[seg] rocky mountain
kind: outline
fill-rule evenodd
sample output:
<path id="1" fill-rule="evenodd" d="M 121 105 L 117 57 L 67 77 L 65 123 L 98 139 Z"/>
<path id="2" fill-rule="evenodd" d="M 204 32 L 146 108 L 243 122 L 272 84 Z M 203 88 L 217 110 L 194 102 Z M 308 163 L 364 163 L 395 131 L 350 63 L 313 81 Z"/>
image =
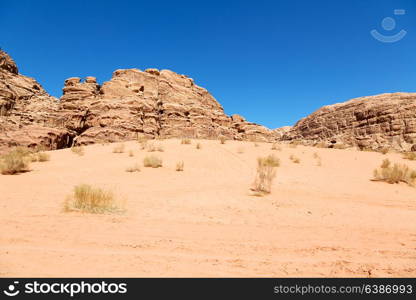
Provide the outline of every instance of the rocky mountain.
<path id="1" fill-rule="evenodd" d="M 84 82 L 78 77 L 66 79 L 60 103 L 60 108 L 65 117 L 65 127 L 77 132 L 76 143 L 83 144 L 88 144 L 96 142 L 133 139 L 143 135 L 150 137 L 160 136 L 165 138 L 174 137 L 215 138 L 225 136 L 230 139 L 247 140 L 251 139 L 260 140 L 274 140 L 273 132 L 262 126 L 248 122 L 242 117 L 237 115 L 229 116 L 225 115 L 222 107 L 207 90 L 196 85 L 192 79 L 168 70 L 149 69 L 142 71 L 135 69 L 117 70 L 113 73 L 112 79 L 100 86 L 94 77 L 87 77 Z"/>
<path id="2" fill-rule="evenodd" d="M 355 146 L 364 149 L 371 149 L 375 150 L 385 148 L 392 148 L 401 151 L 416 151 L 416 93 L 391 93 L 353 99 L 346 102 L 323 107 L 305 118 L 298 121 L 292 129 L 283 135 L 283 140 L 297 140 L 307 144 L 325 143 L 329 148 L 339 144 L 347 146 Z"/>
<path id="3" fill-rule="evenodd" d="M 237 140 L 276 141 L 298 141 L 310 145 L 321 144 L 328 147 L 345 146 L 374 149 L 391 148 L 402 151 L 416 151 L 416 94 L 408 93 L 385 94 L 354 99 L 341 103 L 323 107 L 298 122 L 292 127 L 286 127 L 270 130 L 260 125 L 248 122 L 239 115 L 227 116 L 222 107 L 207 90 L 196 85 L 191 78 L 167 70 L 147 69 L 143 71 L 136 69 L 116 70 L 110 80 L 100 85 L 93 76 L 83 79 L 76 77 L 65 80 L 62 97 L 57 99 L 47 94 L 40 84 L 33 79 L 19 74 L 17 66 L 8 54 L 0 50 L 0 154 L 11 147 L 20 145 L 32 147 L 41 146 L 51 149 L 65 148 L 74 145 L 130 140 L 143 136 L 151 138 L 189 137 L 196 138 L 218 138 L 222 136 Z"/>
<path id="4" fill-rule="evenodd" d="M 19 74 L 18 69 L 14 61 L 4 52 L 0 50 L 0 152 L 4 152 L 9 148 L 14 146 L 23 145 L 34 147 L 37 145 L 44 145 L 53 149 L 62 148 L 69 144 L 72 140 L 71 134 L 66 130 L 55 126 L 54 121 L 59 110 L 59 104 L 57 100 L 47 94 L 40 84 L 33 79 Z"/>
<path id="5" fill-rule="evenodd" d="M 222 107 L 207 90 L 196 85 L 192 79 L 168 70 L 149 69 L 142 71 L 136 69 L 116 70 L 111 80 L 100 86 L 94 77 L 87 77 L 84 81 L 77 77 L 65 80 L 62 99 L 57 99 L 47 94 L 40 84 L 33 79 L 19 74 L 16 64 L 8 54 L 0 50 L 0 153 L 11 147 L 21 145 L 35 147 L 39 145 L 52 149 L 69 147 L 75 144 L 89 144 L 99 142 L 109 142 L 135 139 L 139 136 L 170 138 L 175 137 L 216 138 L 224 136 L 230 139 L 271 141 L 276 139 L 275 132 L 256 124 L 248 122 L 239 115 L 227 116 Z"/>

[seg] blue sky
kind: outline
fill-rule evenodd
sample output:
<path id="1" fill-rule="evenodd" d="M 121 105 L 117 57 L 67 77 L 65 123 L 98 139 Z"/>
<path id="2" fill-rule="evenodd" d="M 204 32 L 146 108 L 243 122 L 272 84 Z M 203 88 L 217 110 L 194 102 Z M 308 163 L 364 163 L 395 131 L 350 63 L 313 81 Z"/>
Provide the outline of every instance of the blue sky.
<path id="1" fill-rule="evenodd" d="M 0 5 L 0 47 L 10 53 L 17 63 L 22 74 L 36 78 L 50 94 L 59 97 L 65 79 L 74 76 L 96 76 L 101 83 L 110 79 L 113 71 L 120 68 L 150 68 L 169 69 L 194 78 L 197 84 L 208 89 L 223 106 L 227 114 L 241 114 L 251 121 L 273 128 L 289 125 L 324 105 L 345 101 L 351 98 L 388 92 L 416 92 L 416 1 L 412 0 L 335 0 L 215 1 L 104 1 L 13 1 L 1 0 Z M 383 43 L 374 39 L 369 32 L 374 29 L 385 35 L 394 35 L 402 29 L 407 31 L 407 36 L 395 43 Z M 387 32 L 380 23 L 386 17 L 393 17 L 397 27 Z M 406 9 L 406 15 L 394 15 L 394 9 Z"/>

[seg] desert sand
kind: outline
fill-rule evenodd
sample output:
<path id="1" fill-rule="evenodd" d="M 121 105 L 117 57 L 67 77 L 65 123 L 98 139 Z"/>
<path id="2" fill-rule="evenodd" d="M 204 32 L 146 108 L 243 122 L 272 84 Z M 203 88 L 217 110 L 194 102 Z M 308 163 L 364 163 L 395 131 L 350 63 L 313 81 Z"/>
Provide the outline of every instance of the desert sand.
<path id="1" fill-rule="evenodd" d="M 404 161 L 399 154 L 382 155 L 381 153 L 282 145 L 282 151 L 271 151 L 271 144 L 231 141 L 221 144 L 215 140 L 193 140 L 191 145 L 181 145 L 178 139 L 156 141 L 164 147 L 164 152 L 155 152 L 163 161 L 163 168 L 143 168 L 142 159 L 150 153 L 140 149 L 138 142 L 125 142 L 125 153 L 116 154 L 111 152 L 117 144 L 93 145 L 85 147 L 85 156 L 79 156 L 66 149 L 49 152 L 51 158 L 49 162 L 31 164 L 32 171 L 18 175 L 0 175 L 0 277 L 32 276 L 95 277 L 320 277 L 368 276 L 373 277 L 416 277 L 416 189 L 403 184 L 394 185 L 371 181 L 373 170 L 386 158 L 416 168 L 416 161 Z M 76 185 L 82 183 L 112 190 L 124 201 L 126 211 L 121 214 L 92 214 L 62 211 L 64 201 Z M 249 188 L 254 179 L 257 156 L 275 153 L 281 160 L 271 194 L 261 197 L 251 196 Z M 129 173 L 124 170 L 137 162 L 141 165 L 141 172 Z M 185 168 L 183 172 L 175 172 L 175 164 L 184 160 Z M 289 158 L 293 154 L 300 158 L 300 164 L 295 164 Z M 321 157 L 322 165 L 318 167 L 315 152 Z M 202 143 L 202 150 L 195 149 L 196 142 Z M 134 158 L 128 155 L 129 150 L 134 150 Z"/>

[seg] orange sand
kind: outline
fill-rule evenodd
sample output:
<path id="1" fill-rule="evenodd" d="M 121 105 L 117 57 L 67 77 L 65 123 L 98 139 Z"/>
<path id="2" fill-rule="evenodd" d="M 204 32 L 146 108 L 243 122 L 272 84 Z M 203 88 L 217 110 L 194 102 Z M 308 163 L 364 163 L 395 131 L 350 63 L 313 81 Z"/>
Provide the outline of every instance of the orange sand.
<path id="1" fill-rule="evenodd" d="M 161 276 L 235 277 L 360 276 L 416 276 L 416 189 L 403 184 L 395 185 L 370 181 L 373 170 L 384 158 L 404 162 L 398 154 L 383 154 L 350 150 L 320 149 L 300 146 L 293 148 L 282 146 L 282 151 L 271 151 L 271 144 L 261 143 L 256 148 L 253 143 L 228 141 L 223 146 L 217 141 L 200 140 L 202 150 L 195 149 L 196 141 L 189 145 L 181 145 L 179 139 L 156 141 L 165 147 L 165 152 L 156 154 L 163 158 L 164 167 L 157 169 L 143 168 L 137 173 L 127 173 L 126 168 L 142 161 L 147 152 L 143 151 L 136 142 L 125 143 L 127 152 L 120 154 L 111 153 L 116 144 L 85 146 L 85 156 L 77 156 L 68 149 L 50 152 L 51 161 L 31 164 L 33 171 L 15 176 L 0 175 L 0 276 L 45 276 L 138 277 Z M 62 203 L 76 184 L 85 183 L 113 190 L 126 202 L 126 213 L 122 215 L 98 215 L 61 212 Z M 275 153 L 281 160 L 271 195 L 263 197 L 249 196 L 249 188 L 254 178 L 257 156 Z M 185 163 L 185 172 L 175 172 L 175 164 L 182 159 Z M 288 159 L 292 153 L 301 159 L 300 164 L 295 164 Z M 322 166 L 317 166 L 314 151 L 322 157 Z M 416 169 L 416 162 L 405 161 L 410 166 Z M 133 158 L 127 154 L 130 149 L 136 154 Z M 244 153 L 238 154 L 239 147 L 244 147 Z"/>

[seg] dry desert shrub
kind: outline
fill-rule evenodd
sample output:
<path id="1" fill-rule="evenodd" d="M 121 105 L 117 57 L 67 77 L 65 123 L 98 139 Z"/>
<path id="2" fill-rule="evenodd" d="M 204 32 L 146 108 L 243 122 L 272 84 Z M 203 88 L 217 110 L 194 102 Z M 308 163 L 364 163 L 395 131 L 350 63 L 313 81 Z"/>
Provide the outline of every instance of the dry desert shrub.
<path id="1" fill-rule="evenodd" d="M 391 163 L 388 159 L 385 159 L 379 168 L 374 170 L 374 176 L 373 180 L 378 181 L 383 181 L 392 184 L 403 182 L 411 186 L 414 186 L 416 179 L 416 171 L 410 169 L 407 165 L 394 163 L 393 167 Z"/>
<path id="2" fill-rule="evenodd" d="M 144 150 L 146 148 L 148 140 L 146 137 L 142 136 L 138 138 L 138 143 L 140 144 L 141 150 Z"/>
<path id="3" fill-rule="evenodd" d="M 29 171 L 30 156 L 30 151 L 27 149 L 19 147 L 2 156 L 0 159 L 0 170 L 1 174 L 6 175 L 12 175 L 21 173 Z"/>
<path id="4" fill-rule="evenodd" d="M 126 168 L 126 172 L 132 173 L 133 172 L 139 172 L 140 170 L 140 166 L 137 164 L 134 165 L 130 167 Z"/>
<path id="5" fill-rule="evenodd" d="M 134 157 L 134 152 L 131 150 L 129 150 L 129 157 Z"/>
<path id="6" fill-rule="evenodd" d="M 187 145 L 191 144 L 191 140 L 188 138 L 184 138 L 181 140 L 181 144 Z"/>
<path id="7" fill-rule="evenodd" d="M 146 156 L 143 161 L 144 165 L 144 167 L 148 167 L 157 168 L 162 167 L 162 159 L 154 155 L 149 155 L 151 156 Z"/>
<path id="8" fill-rule="evenodd" d="M 145 148 L 147 152 L 156 152 L 156 151 L 160 152 L 164 152 L 164 150 L 163 146 L 158 144 L 152 143 L 148 143 Z"/>
<path id="9" fill-rule="evenodd" d="M 390 160 L 388 159 L 384 159 L 382 162 L 381 166 L 379 167 L 382 168 L 388 168 L 391 164 Z"/>
<path id="10" fill-rule="evenodd" d="M 196 144 L 196 149 L 198 149 L 198 150 L 202 148 L 202 145 L 199 143 Z"/>
<path id="11" fill-rule="evenodd" d="M 178 171 L 183 171 L 184 169 L 184 163 L 185 162 L 181 161 L 177 163 L 176 166 L 175 170 Z"/>
<path id="12" fill-rule="evenodd" d="M 120 211 L 120 208 L 113 193 L 110 191 L 103 190 L 99 188 L 96 188 L 86 184 L 82 184 L 74 187 L 73 194 L 66 199 L 64 203 L 64 210 L 68 212 L 71 211 L 77 211 L 100 214 L 104 213 Z"/>
<path id="13" fill-rule="evenodd" d="M 239 147 L 237 150 L 237 153 L 240 154 L 244 153 L 244 148 L 243 147 Z"/>
<path id="14" fill-rule="evenodd" d="M 318 153 L 314 152 L 313 157 L 315 159 L 316 159 L 317 166 L 322 166 L 322 162 L 321 158 Z"/>
<path id="15" fill-rule="evenodd" d="M 314 147 L 321 148 L 327 148 L 327 144 L 323 141 L 319 142 L 314 145 Z"/>
<path id="16" fill-rule="evenodd" d="M 50 160 L 50 155 L 48 153 L 42 152 L 40 152 L 36 154 L 37 158 L 37 161 L 41 162 L 45 162 Z"/>
<path id="17" fill-rule="evenodd" d="M 225 144 L 227 139 L 226 138 L 225 136 L 221 136 L 219 139 L 221 144 Z"/>
<path id="18" fill-rule="evenodd" d="M 388 154 L 389 153 L 389 149 L 387 148 L 382 148 L 378 151 L 384 155 Z"/>
<path id="19" fill-rule="evenodd" d="M 403 158 L 409 160 L 416 160 L 416 152 L 407 152 L 403 154 Z"/>
<path id="20" fill-rule="evenodd" d="M 277 143 L 273 143 L 271 149 L 272 150 L 281 151 L 281 148 Z"/>
<path id="21" fill-rule="evenodd" d="M 252 190 L 254 191 L 256 196 L 262 196 L 265 194 L 269 194 L 271 191 L 272 182 L 276 175 L 276 168 L 281 164 L 278 158 L 272 155 L 266 157 L 262 157 L 258 158 L 257 163 L 257 171 Z"/>
<path id="22" fill-rule="evenodd" d="M 125 149 L 125 145 L 124 144 L 120 144 L 116 146 L 113 149 L 113 153 L 118 153 L 116 154 L 123 153 L 124 153 Z"/>
<path id="23" fill-rule="evenodd" d="M 81 146 L 74 146 L 71 148 L 71 152 L 77 155 L 82 156 L 83 156 L 85 152 L 83 147 Z"/>
<path id="24" fill-rule="evenodd" d="M 293 155 L 290 155 L 290 160 L 294 163 L 300 164 L 298 163 L 300 163 L 300 159 L 297 157 Z"/>

